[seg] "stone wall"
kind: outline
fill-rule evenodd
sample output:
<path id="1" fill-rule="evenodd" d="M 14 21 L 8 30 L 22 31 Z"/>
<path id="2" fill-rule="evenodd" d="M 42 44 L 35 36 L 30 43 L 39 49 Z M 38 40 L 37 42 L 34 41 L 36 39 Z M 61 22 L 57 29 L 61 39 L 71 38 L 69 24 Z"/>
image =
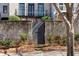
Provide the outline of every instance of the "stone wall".
<path id="1" fill-rule="evenodd" d="M 30 23 L 32 22 L 23 21 L 19 22 L 21 21 L 16 22 L 18 21 L 14 22 L 15 21 L 11 22 L 13 21 L 0 21 L 0 39 L 5 38 L 18 39 L 20 39 L 20 34 L 24 32 L 28 33 L 31 25 Z"/>
<path id="2" fill-rule="evenodd" d="M 48 37 L 48 34 L 52 34 L 53 36 L 58 35 L 62 36 L 66 36 L 66 27 L 63 21 L 58 21 L 50 22 L 52 21 L 49 21 L 45 22 L 45 27 L 46 25 L 45 30 L 45 36 Z M 75 33 L 79 33 L 79 20 L 76 20 L 74 23 L 74 29 Z"/>
<path id="3" fill-rule="evenodd" d="M 53 36 L 58 35 L 62 35 L 60 36 L 66 35 L 66 28 L 64 22 L 60 21 L 51 22 L 49 21 L 50 22 L 45 22 L 45 27 L 46 25 L 45 30 L 45 35 L 50 34 L 55 35 Z"/>
<path id="4" fill-rule="evenodd" d="M 32 28 L 33 23 L 30 21 L 20 21 L 16 22 L 12 21 L 14 22 L 8 21 L 0 21 L 0 39 L 5 38 L 18 39 L 20 39 L 20 33 L 24 32 L 28 33 L 28 39 L 35 39 L 31 36 L 33 36 L 32 31 L 31 33 L 33 26 Z M 55 22 L 51 21 L 46 21 L 45 24 L 45 38 L 47 38 L 49 34 L 51 34 L 55 36 L 55 35 L 59 35 L 64 36 L 66 35 L 66 28 L 64 22 L 60 21 L 53 21 Z M 75 25 L 75 33 L 79 33 L 79 21 L 76 21 L 74 27 Z"/>

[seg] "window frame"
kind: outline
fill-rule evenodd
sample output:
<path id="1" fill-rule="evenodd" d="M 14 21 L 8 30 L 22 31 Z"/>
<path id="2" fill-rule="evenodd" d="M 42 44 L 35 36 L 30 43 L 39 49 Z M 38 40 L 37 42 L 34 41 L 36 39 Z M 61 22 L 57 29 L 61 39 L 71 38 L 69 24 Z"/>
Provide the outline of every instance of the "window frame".
<path id="1" fill-rule="evenodd" d="M 3 12 L 5 15 L 8 11 L 8 6 L 4 5 L 3 6 Z"/>
<path id="2" fill-rule="evenodd" d="M 64 8 L 64 4 L 63 3 L 59 3 L 59 7 L 61 11 L 62 10 L 63 12 Z"/>
<path id="3" fill-rule="evenodd" d="M 19 15 L 21 16 L 25 16 L 25 3 L 19 3 Z"/>
<path id="4" fill-rule="evenodd" d="M 44 7 L 44 3 L 38 3 L 38 16 L 44 16 Z M 39 11 L 40 7 L 41 5 L 43 8 L 40 10 Z M 39 13 L 42 11 L 42 14 Z"/>
<path id="5" fill-rule="evenodd" d="M 35 16 L 35 4 L 33 3 L 28 3 L 28 16 Z"/>

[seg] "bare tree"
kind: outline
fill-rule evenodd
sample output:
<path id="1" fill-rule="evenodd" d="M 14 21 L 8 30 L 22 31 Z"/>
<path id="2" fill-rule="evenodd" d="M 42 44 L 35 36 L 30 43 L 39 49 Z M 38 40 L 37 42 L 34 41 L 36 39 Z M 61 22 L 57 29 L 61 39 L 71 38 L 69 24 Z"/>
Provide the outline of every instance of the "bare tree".
<path id="1" fill-rule="evenodd" d="M 67 31 L 67 56 L 74 56 L 74 22 L 79 18 L 78 15 L 79 17 L 79 12 L 78 11 L 76 15 L 77 16 L 73 17 L 74 15 L 73 11 L 74 7 L 73 8 L 74 4 L 72 3 L 62 3 L 65 5 L 66 9 L 66 14 L 64 15 L 62 15 L 62 11 L 61 13 L 60 8 L 59 9 L 56 3 L 53 3 L 54 6 L 57 11 L 64 22 L 66 26 L 66 31 L 67 29 L 66 33 Z M 79 11 L 78 7 L 79 5 L 77 7 L 77 12 L 78 10 Z"/>

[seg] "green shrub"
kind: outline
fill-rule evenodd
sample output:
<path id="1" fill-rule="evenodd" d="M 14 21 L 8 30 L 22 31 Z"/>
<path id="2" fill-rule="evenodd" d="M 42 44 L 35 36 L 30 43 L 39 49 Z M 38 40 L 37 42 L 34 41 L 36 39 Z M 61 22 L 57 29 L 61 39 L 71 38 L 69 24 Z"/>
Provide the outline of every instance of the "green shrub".
<path id="1" fill-rule="evenodd" d="M 75 33 L 77 34 L 74 34 L 76 42 L 77 41 L 79 41 L 79 33 Z"/>
<path id="2" fill-rule="evenodd" d="M 20 32 L 21 41 L 24 42 L 27 40 L 27 33 L 26 32 L 22 32 L 21 34 Z"/>
<path id="3" fill-rule="evenodd" d="M 47 20 L 51 20 L 51 17 L 49 16 L 46 16 L 42 17 L 42 20 L 46 21 Z"/>
<path id="4" fill-rule="evenodd" d="M 20 21 L 21 19 L 17 16 L 10 16 L 9 19 L 9 21 Z"/>
<path id="5" fill-rule="evenodd" d="M 54 43 L 59 44 L 60 44 L 61 37 L 58 35 L 56 36 L 54 36 L 53 40 L 54 38 Z"/>
<path id="6" fill-rule="evenodd" d="M 64 37 L 57 35 L 58 36 L 54 36 L 53 39 L 53 43 L 58 45 L 65 46 L 66 44 L 66 37 Z"/>
<path id="7" fill-rule="evenodd" d="M 1 40 L 0 41 L 0 45 L 5 46 L 13 46 L 15 43 L 16 42 L 10 39 L 3 39 Z"/>
<path id="8" fill-rule="evenodd" d="M 60 41 L 60 45 L 62 46 L 66 46 L 67 42 L 67 38 L 66 37 L 62 37 L 62 39 Z"/>
<path id="9" fill-rule="evenodd" d="M 52 44 L 52 35 L 48 35 L 48 39 L 47 37 L 49 44 Z"/>

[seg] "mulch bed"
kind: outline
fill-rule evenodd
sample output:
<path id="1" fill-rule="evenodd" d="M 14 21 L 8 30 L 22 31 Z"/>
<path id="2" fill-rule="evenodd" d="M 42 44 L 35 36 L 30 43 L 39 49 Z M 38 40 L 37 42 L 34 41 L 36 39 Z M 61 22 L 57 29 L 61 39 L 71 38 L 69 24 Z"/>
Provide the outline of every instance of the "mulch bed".
<path id="1" fill-rule="evenodd" d="M 42 51 L 66 51 L 67 50 L 66 46 L 50 46 L 42 48 Z"/>
<path id="2" fill-rule="evenodd" d="M 12 47 L 8 47 L 0 46 L 0 53 L 4 53 L 6 49 L 7 53 L 11 53 L 22 52 L 22 53 L 25 52 L 31 52 L 35 50 L 34 47 L 33 43 L 32 45 L 25 45 Z M 17 52 L 16 50 L 17 47 Z"/>
<path id="3" fill-rule="evenodd" d="M 36 47 L 35 44 L 30 44 L 32 45 L 25 45 L 19 46 L 14 47 L 6 48 L 7 49 L 7 53 L 16 53 L 16 47 L 17 47 L 17 51 L 20 52 L 24 53 L 27 52 L 40 51 L 45 51 L 43 52 L 48 51 L 67 51 L 67 47 L 65 46 L 52 46 L 54 45 L 50 46 L 44 46 L 40 48 Z M 0 47 L 0 53 L 4 53 L 4 48 L 6 47 Z M 75 50 L 79 51 L 79 46 L 77 46 L 76 45 Z"/>
<path id="4" fill-rule="evenodd" d="M 45 51 L 67 51 L 67 46 L 50 46 L 46 47 L 44 47 L 40 50 Z M 75 51 L 79 51 L 79 46 L 75 46 L 74 49 Z"/>

